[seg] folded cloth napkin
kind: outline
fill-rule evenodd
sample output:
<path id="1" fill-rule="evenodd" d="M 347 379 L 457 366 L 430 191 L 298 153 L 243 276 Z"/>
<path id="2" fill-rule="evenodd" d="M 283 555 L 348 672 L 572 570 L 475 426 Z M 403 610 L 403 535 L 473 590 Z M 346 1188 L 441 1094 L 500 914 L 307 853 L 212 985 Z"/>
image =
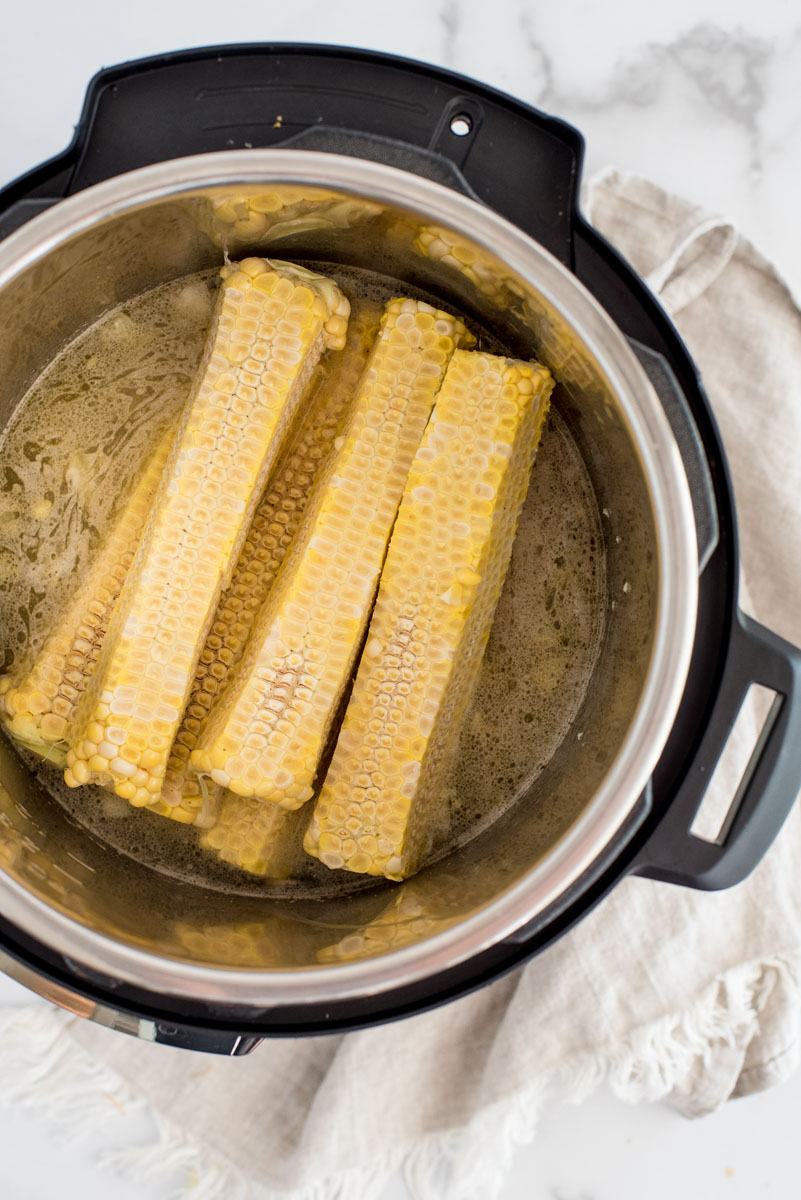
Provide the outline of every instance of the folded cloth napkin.
<path id="1" fill-rule="evenodd" d="M 559 1097 L 578 1100 L 603 1081 L 630 1101 L 664 1099 L 689 1116 L 707 1113 L 728 1098 L 776 1085 L 797 1066 L 801 1009 L 801 830 L 797 805 L 776 843 L 751 878 L 727 893 L 704 894 L 638 879 L 626 881 L 570 933 L 524 968 L 469 997 L 407 1021 L 345 1036 L 266 1042 L 247 1059 L 216 1059 L 141 1043 L 41 1006 L 0 1013 L 0 1057 L 4 1097 L 82 1122 L 138 1105 L 152 1114 L 159 1129 L 152 1146 L 122 1150 L 115 1160 L 139 1176 L 182 1168 L 194 1200 L 371 1200 L 394 1170 L 403 1168 L 414 1197 L 488 1200 L 499 1193 L 515 1144 L 532 1138 L 541 1107 Z M 741 525 L 746 607 L 786 637 L 801 643 L 801 562 L 796 551 L 801 511 L 801 314 L 774 269 L 728 224 L 640 179 L 609 170 L 591 182 L 584 201 L 587 214 L 661 295 L 700 366 L 731 458 Z"/>

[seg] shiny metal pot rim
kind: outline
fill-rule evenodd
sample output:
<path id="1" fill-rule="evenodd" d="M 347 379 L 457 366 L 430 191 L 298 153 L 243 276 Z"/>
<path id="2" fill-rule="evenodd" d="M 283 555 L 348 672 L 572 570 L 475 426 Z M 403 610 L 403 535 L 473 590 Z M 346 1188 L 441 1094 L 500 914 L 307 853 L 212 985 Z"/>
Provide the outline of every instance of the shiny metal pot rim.
<path id="1" fill-rule="evenodd" d="M 577 822 L 553 849 L 528 875 L 483 909 L 423 942 L 369 960 L 288 971 L 254 971 L 213 968 L 157 956 L 87 928 L 43 903 L 4 873 L 0 873 L 0 908 L 6 919 L 40 942 L 102 973 L 152 991 L 225 1005 L 318 1003 L 382 993 L 428 978 L 503 941 L 553 904 L 593 863 L 615 837 L 646 786 L 667 740 L 683 693 L 695 633 L 698 583 L 695 529 L 690 494 L 680 454 L 659 400 L 623 335 L 587 290 L 551 255 L 508 221 L 468 198 L 419 176 L 362 159 L 295 150 L 248 150 L 199 155 L 145 167 L 91 187 L 38 216 L 0 245 L 0 291 L 18 274 L 81 231 L 133 208 L 209 187 L 275 184 L 304 185 L 332 190 L 419 214 L 431 222 L 457 229 L 507 264 L 564 314 L 578 336 L 588 345 L 617 397 L 651 494 L 659 554 L 658 614 L 650 666 L 633 723 L 607 775 Z"/>

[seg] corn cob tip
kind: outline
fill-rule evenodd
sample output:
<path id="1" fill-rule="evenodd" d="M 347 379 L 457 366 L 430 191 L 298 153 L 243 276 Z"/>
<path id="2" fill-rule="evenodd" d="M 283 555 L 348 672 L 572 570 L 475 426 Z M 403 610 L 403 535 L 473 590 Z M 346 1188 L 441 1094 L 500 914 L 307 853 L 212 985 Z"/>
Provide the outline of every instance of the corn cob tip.
<path id="1" fill-rule="evenodd" d="M 229 286 L 258 286 L 260 277 L 278 274 L 300 285 L 308 285 L 314 296 L 313 308 L 323 321 L 323 335 L 326 348 L 337 351 L 344 349 L 351 304 L 333 280 L 293 263 L 257 257 L 248 257 L 237 263 L 227 263 L 219 273 Z"/>
<path id="2" fill-rule="evenodd" d="M 476 345 L 476 339 L 460 319 L 434 307 L 423 301 L 418 301 L 405 297 L 396 297 L 386 304 L 381 322 L 382 328 L 391 321 L 400 329 L 408 329 L 415 319 L 416 314 L 424 313 L 433 315 L 435 319 L 433 327 L 435 333 L 443 337 L 451 339 L 465 351 Z"/>

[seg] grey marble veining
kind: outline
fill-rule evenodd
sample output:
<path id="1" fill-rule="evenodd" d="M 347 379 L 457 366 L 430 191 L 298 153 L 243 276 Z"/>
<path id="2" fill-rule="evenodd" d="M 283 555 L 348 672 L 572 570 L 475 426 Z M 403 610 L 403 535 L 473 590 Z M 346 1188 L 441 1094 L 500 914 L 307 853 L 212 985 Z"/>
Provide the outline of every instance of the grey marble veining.
<path id="1" fill-rule="evenodd" d="M 645 42 L 634 54 L 612 63 L 601 85 L 590 89 L 569 85 L 556 76 L 548 50 L 537 38 L 533 18 L 527 10 L 520 14 L 521 30 L 532 55 L 532 76 L 542 79 L 534 101 L 546 111 L 591 115 L 620 106 L 630 106 L 641 109 L 658 106 L 671 85 L 671 75 L 675 75 L 697 93 L 696 100 L 747 132 L 751 145 L 751 169 L 761 169 L 761 115 L 766 95 L 766 84 L 777 48 L 770 40 L 738 30 L 731 31 L 709 24 L 699 24 L 665 43 Z M 792 36 L 801 40 L 801 28 Z"/>
<path id="2" fill-rule="evenodd" d="M 441 62 L 446 65 L 457 69 L 458 50 L 458 40 L 460 36 L 462 27 L 461 12 L 458 0 L 445 0 L 438 9 L 438 16 L 441 27 Z"/>

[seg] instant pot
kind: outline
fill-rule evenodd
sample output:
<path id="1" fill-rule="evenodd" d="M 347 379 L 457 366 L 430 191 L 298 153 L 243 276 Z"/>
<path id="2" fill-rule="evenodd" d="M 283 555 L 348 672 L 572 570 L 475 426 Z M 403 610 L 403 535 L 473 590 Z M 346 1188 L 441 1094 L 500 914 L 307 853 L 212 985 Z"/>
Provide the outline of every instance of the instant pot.
<path id="1" fill-rule="evenodd" d="M 368 267 L 424 289 L 487 329 L 516 355 L 543 357 L 559 380 L 553 401 L 581 451 L 597 504 L 606 568 L 603 637 L 578 717 L 550 762 L 503 816 L 406 883 L 363 887 L 338 897 L 231 892 L 127 859 L 68 816 L 5 738 L 0 750 L 0 963 L 9 975 L 74 1013 L 149 1040 L 228 1054 L 245 1054 L 264 1037 L 341 1031 L 408 1015 L 459 996 L 520 964 L 563 934 L 625 876 L 636 875 L 696 888 L 721 889 L 745 879 L 773 840 L 795 799 L 801 778 L 801 653 L 738 609 L 738 546 L 732 488 L 718 431 L 695 366 L 673 325 L 646 285 L 578 212 L 583 139 L 572 127 L 475 82 L 427 65 L 362 51 L 303 45 L 246 45 L 177 53 L 105 70 L 92 80 L 72 145 L 0 192 L 0 420 L 6 425 L 30 383 L 66 342 L 112 307 L 164 281 L 220 263 L 223 249 Z M 773 703 L 718 837 L 707 841 L 690 829 L 750 685 L 770 689 Z M 221 201 L 270 192 L 285 217 L 246 223 Z"/>

